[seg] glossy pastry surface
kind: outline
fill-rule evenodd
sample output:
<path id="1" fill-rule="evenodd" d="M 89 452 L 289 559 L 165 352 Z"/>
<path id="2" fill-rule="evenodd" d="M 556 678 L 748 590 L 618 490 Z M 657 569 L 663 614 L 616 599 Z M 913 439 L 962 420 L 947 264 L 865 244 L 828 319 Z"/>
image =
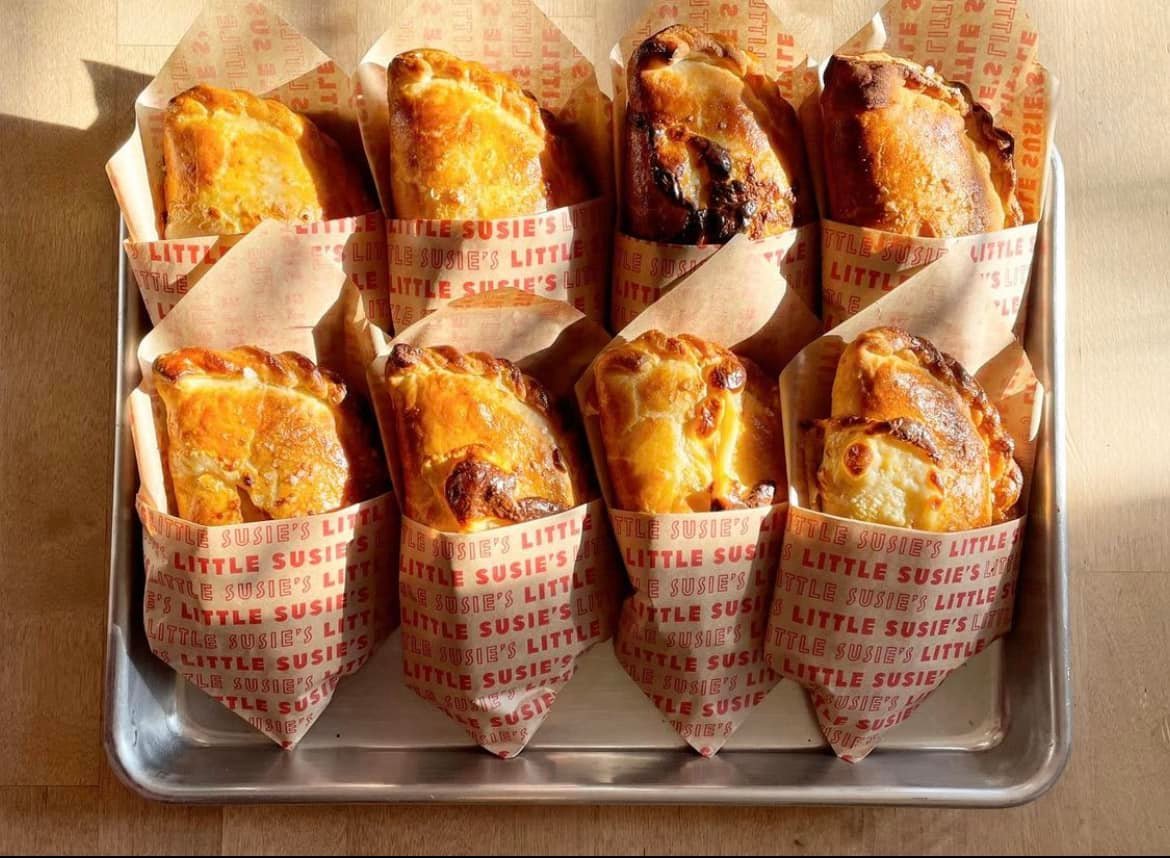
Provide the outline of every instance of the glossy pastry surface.
<path id="1" fill-rule="evenodd" d="M 591 486 L 581 458 L 579 438 L 567 430 L 543 386 L 508 361 L 482 353 L 462 353 L 450 347 L 421 348 L 396 343 L 387 362 L 386 374 L 403 477 L 399 492 L 407 517 L 436 529 L 451 532 L 474 532 L 542 517 L 570 509 L 591 499 Z"/>
<path id="2" fill-rule="evenodd" d="M 164 458 L 179 517 L 207 526 L 306 516 L 331 511 L 375 496 L 388 488 L 387 473 L 372 424 L 336 377 L 296 352 L 273 354 L 252 346 L 222 350 L 188 348 L 161 355 L 153 363 L 153 383 L 166 417 L 160 434 Z"/>
<path id="3" fill-rule="evenodd" d="M 169 239 L 208 235 L 229 235 L 249 232 L 265 218 L 291 223 L 305 223 L 367 213 L 377 207 L 365 191 L 363 173 L 350 164 L 337 144 L 311 121 L 274 100 L 259 98 L 245 91 L 222 89 L 201 84 L 174 97 L 165 111 L 163 130 L 164 183 L 163 190 L 165 237 Z"/>
<path id="4" fill-rule="evenodd" d="M 824 161 L 830 217 L 844 223 L 917 237 L 949 237 L 995 231 L 1019 225 L 1024 221 L 1017 197 L 1012 135 L 996 126 L 990 113 L 973 100 L 967 87 L 949 82 L 932 70 L 878 51 L 854 56 L 834 56 L 826 66 L 821 104 Z"/>
<path id="5" fill-rule="evenodd" d="M 767 505 L 783 499 L 784 469 L 777 387 L 755 364 L 714 343 L 686 334 L 671 336 L 652 329 L 631 342 L 606 350 L 596 362 L 594 391 L 605 451 L 605 462 L 619 509 L 653 513 L 696 512 Z"/>
<path id="6" fill-rule="evenodd" d="M 925 340 L 895 328 L 876 328 L 862 334 L 841 355 L 833 387 L 831 419 L 813 422 L 805 427 L 804 452 L 815 507 L 831 514 L 871 522 L 932 531 L 954 531 L 982 527 L 1016 517 L 1023 476 L 1014 458 L 1014 443 L 1003 427 L 999 412 L 976 381 L 956 361 Z"/>
<path id="7" fill-rule="evenodd" d="M 390 121 L 390 168 L 394 213 L 399 218 L 452 219 L 495 219 L 533 214 L 586 201 L 596 195 L 572 142 L 554 119 L 514 78 L 440 50 L 422 49 L 405 52 L 392 60 L 388 74 Z"/>

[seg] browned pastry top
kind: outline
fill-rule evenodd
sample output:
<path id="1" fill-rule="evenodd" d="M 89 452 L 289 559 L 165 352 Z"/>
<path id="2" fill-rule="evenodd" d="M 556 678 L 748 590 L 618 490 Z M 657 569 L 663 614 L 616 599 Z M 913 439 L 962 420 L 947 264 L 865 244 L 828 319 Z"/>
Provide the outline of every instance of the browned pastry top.
<path id="1" fill-rule="evenodd" d="M 451 532 L 473 532 L 537 518 L 567 510 L 590 499 L 590 483 L 579 452 L 579 438 L 567 431 L 542 385 L 509 362 L 481 352 L 462 353 L 448 346 L 425 348 L 396 343 L 385 367 L 403 472 L 400 490 L 406 516 L 436 529 Z"/>
<path id="2" fill-rule="evenodd" d="M 180 517 L 200 524 L 216 525 L 311 515 L 331 511 L 375 496 L 388 487 L 386 468 L 371 424 L 339 379 L 296 352 L 273 354 L 251 345 L 224 350 L 187 348 L 161 355 L 153 362 L 153 383 L 165 410 L 164 459 Z"/>
<path id="3" fill-rule="evenodd" d="M 862 333 L 841 355 L 833 387 L 831 419 L 806 426 L 806 463 L 812 466 L 814 505 L 827 512 L 861 520 L 934 531 L 954 531 L 980 527 L 1016 517 L 1022 474 L 1014 458 L 1014 442 L 1003 427 L 1000 414 L 977 383 L 959 363 L 926 340 L 887 326 Z"/>
<path id="4" fill-rule="evenodd" d="M 826 69 L 821 103 L 825 170 L 831 218 L 844 223 L 912 236 L 946 237 L 989 232 L 1020 225 L 1024 218 L 1017 198 L 1012 136 L 995 124 L 990 112 L 973 100 L 968 89 L 910 61 L 874 51 L 856 56 L 833 56 Z"/>
<path id="5" fill-rule="evenodd" d="M 777 385 L 758 366 L 715 343 L 687 334 L 670 336 L 653 329 L 630 342 L 605 350 L 596 362 L 594 390 L 608 469 L 617 504 L 624 510 L 659 513 L 708 511 L 766 505 L 782 500 L 785 483 Z"/>
<path id="6" fill-rule="evenodd" d="M 390 122 L 390 168 L 394 213 L 399 218 L 455 219 L 492 219 L 526 215 L 584 202 L 595 194 L 572 143 L 554 119 L 514 78 L 434 48 L 407 51 L 391 60 L 388 75 Z"/>
<path id="7" fill-rule="evenodd" d="M 248 233 L 264 219 L 301 223 L 361 214 L 377 208 L 366 193 L 362 173 L 349 164 L 337 144 L 307 119 L 274 100 L 259 98 L 246 91 L 221 89 L 201 84 L 175 96 L 166 109 L 163 127 L 165 238 Z"/>
<path id="8" fill-rule="evenodd" d="M 781 96 L 775 82 L 765 75 L 757 58 L 722 38 L 678 24 L 649 37 L 633 52 L 628 69 L 629 90 L 624 133 L 623 221 L 626 232 L 647 240 L 684 244 L 724 243 L 739 232 L 757 239 L 774 235 L 816 219 L 816 213 L 801 132 L 793 107 Z"/>

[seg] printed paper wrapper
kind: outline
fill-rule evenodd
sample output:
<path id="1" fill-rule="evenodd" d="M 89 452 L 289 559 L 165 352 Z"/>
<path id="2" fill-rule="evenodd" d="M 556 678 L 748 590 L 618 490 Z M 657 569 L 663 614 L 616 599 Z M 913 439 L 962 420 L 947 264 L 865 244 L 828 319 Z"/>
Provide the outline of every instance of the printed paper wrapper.
<path id="1" fill-rule="evenodd" d="M 948 675 L 1010 628 L 1024 518 L 968 532 L 936 533 L 861 523 L 810 510 L 804 474 L 815 472 L 816 463 L 803 462 L 799 421 L 829 416 L 831 391 L 839 355 L 860 333 L 880 325 L 896 325 L 931 341 L 974 374 L 997 407 L 1012 438 L 1028 490 L 1043 394 L 1020 343 L 978 291 L 969 288 L 978 266 L 963 254 L 951 254 L 919 273 L 897 290 L 809 345 L 784 369 L 780 381 L 791 503 L 767 633 L 766 657 L 773 670 L 808 687 L 822 731 L 835 752 L 848 762 L 863 759 L 889 729 L 907 719 Z"/>
<path id="2" fill-rule="evenodd" d="M 418 0 L 403 11 L 366 54 L 356 73 L 361 134 L 387 220 L 391 312 L 396 333 L 455 299 L 499 289 L 511 288 L 566 302 L 598 323 L 604 323 L 611 256 L 611 199 L 610 104 L 599 90 L 592 65 L 531 0 L 502 3 L 487 0 Z M 515 77 L 547 109 L 558 117 L 575 142 L 600 196 L 595 200 L 538 214 L 495 220 L 425 220 L 396 218 L 390 189 L 387 67 L 396 54 L 421 47 L 438 48 Z"/>
<path id="3" fill-rule="evenodd" d="M 943 255 L 958 252 L 970 257 L 976 269 L 970 281 L 1018 336 L 1023 336 L 1026 292 L 1048 178 L 1057 81 L 1038 61 L 1038 33 L 1015 0 L 983 0 L 977 3 L 943 0 L 908 3 L 894 0 L 881 9 L 877 17 L 836 52 L 846 54 L 878 49 L 935 69 L 949 80 L 966 84 L 974 98 L 992 112 L 998 125 L 1013 134 L 1018 197 L 1024 213 L 1024 225 L 997 232 L 945 239 L 911 237 L 843 224 L 826 218 L 822 222 L 822 308 L 827 330 L 856 314 Z M 830 211 L 822 194 L 821 212 Z"/>
<path id="4" fill-rule="evenodd" d="M 714 755 L 780 679 L 765 665 L 763 649 L 767 612 L 781 545 L 786 503 L 755 509 L 685 514 L 649 514 L 618 509 L 610 486 L 599 419 L 592 397 L 594 370 L 592 364 L 576 387 L 618 546 L 634 590 L 624 603 L 615 644 L 618 661 L 678 734 L 704 757 Z M 749 239 L 739 235 L 619 333 L 612 344 L 624 343 L 653 328 L 670 334 L 689 333 L 714 341 L 756 361 L 766 371 L 776 376 L 788 360 L 819 333 L 820 322 L 797 295 L 774 276 Z M 728 280 L 755 284 L 733 303 L 720 296 L 717 285 Z"/>
<path id="5" fill-rule="evenodd" d="M 651 35 L 673 24 L 686 24 L 730 38 L 740 47 L 751 51 L 762 63 L 767 74 L 777 80 L 782 95 L 800 111 L 807 97 L 817 91 L 816 71 L 799 45 L 796 32 L 779 20 L 765 0 L 734 4 L 712 4 L 703 0 L 687 0 L 682 3 L 654 4 L 612 50 L 610 58 L 614 104 L 613 132 L 619 206 L 622 191 L 627 75 L 626 63 L 638 46 Z M 621 330 L 641 312 L 668 291 L 683 276 L 697 268 L 719 249 L 719 245 L 693 246 L 646 241 L 623 233 L 620 226 L 614 238 L 614 267 L 611 290 L 610 320 L 613 330 Z M 814 223 L 752 243 L 757 254 L 770 264 L 769 278 L 783 282 L 814 309 L 818 298 L 818 224 Z M 736 300 L 747 284 L 727 282 L 718 285 L 727 300 Z"/>
<path id="6" fill-rule="evenodd" d="M 406 685 L 462 726 L 477 744 L 502 757 L 516 756 L 533 737 L 587 649 L 611 637 L 621 582 L 601 499 L 552 516 L 472 534 L 442 533 L 404 516 L 400 568 L 403 665 Z M 609 337 L 602 328 L 566 304 L 510 289 L 457 300 L 407 329 L 394 340 L 421 347 L 451 345 L 464 352 L 483 351 L 512 361 L 545 384 L 554 400 L 570 396 L 573 382 Z M 385 356 L 370 366 L 369 378 L 395 485 L 402 487 L 401 461 L 395 448 L 393 405 L 385 388 Z"/>
<path id="7" fill-rule="evenodd" d="M 292 26 L 261 4 L 210 0 L 157 75 L 136 100 L 136 130 L 106 166 L 130 238 L 123 244 L 152 323 L 156 325 L 243 236 L 239 235 L 164 239 L 161 232 L 163 167 L 162 142 L 164 110 L 172 97 L 199 83 L 247 91 L 276 100 L 309 117 L 339 143 L 353 166 L 364 169 L 365 161 L 353 101 L 353 88 L 349 75 Z M 350 217 L 286 226 L 322 258 L 338 266 L 361 293 L 367 317 L 388 331 L 390 327 L 384 217 L 376 210 Z"/>
<path id="8" fill-rule="evenodd" d="M 293 349 L 346 376 L 351 390 L 364 391 L 364 368 L 386 339 L 364 316 L 360 297 L 341 270 L 317 256 L 313 249 L 276 224 L 264 223 L 249 235 L 141 342 L 138 353 L 145 381 L 130 395 L 129 412 L 141 482 L 137 506 L 143 524 L 146 582 L 143 617 L 152 651 L 184 677 L 283 747 L 294 747 L 327 706 L 340 679 L 362 666 L 398 618 L 395 563 L 399 538 L 399 512 L 392 492 L 323 515 L 208 528 L 177 518 L 169 502 L 149 367 L 157 355 L 186 346 L 225 348 L 247 343 L 276 352 Z"/>

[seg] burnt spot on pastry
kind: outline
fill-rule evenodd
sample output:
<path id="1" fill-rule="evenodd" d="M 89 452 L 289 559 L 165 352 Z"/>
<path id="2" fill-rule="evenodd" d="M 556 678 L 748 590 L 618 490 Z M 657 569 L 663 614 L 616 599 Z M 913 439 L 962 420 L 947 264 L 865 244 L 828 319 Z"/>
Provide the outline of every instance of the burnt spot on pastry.
<path id="1" fill-rule="evenodd" d="M 856 442 L 849 445 L 845 451 L 843 464 L 847 472 L 854 477 L 859 477 L 867 471 L 873 459 L 873 454 L 868 445 Z"/>
<path id="2" fill-rule="evenodd" d="M 747 375 L 744 366 L 737 360 L 733 359 L 724 361 L 711 368 L 708 374 L 708 383 L 717 390 L 725 390 L 733 392 L 741 390 L 747 381 Z"/>
<path id="3" fill-rule="evenodd" d="M 521 522 L 564 511 L 566 507 L 549 499 L 531 497 L 515 499 L 517 483 L 516 476 L 504 472 L 494 465 L 470 455 L 453 468 L 444 485 L 444 494 L 451 512 L 461 526 L 486 515 L 506 521 Z"/>
<path id="4" fill-rule="evenodd" d="M 399 343 L 394 345 L 391 351 L 388 366 L 398 369 L 403 369 L 409 367 L 414 366 L 420 362 L 422 358 L 422 354 L 420 350 L 414 346 L 403 343 Z"/>
<path id="5" fill-rule="evenodd" d="M 697 406 L 694 426 L 696 434 L 701 438 L 706 438 L 713 434 L 718 424 L 722 411 L 722 403 L 717 397 L 707 397 Z"/>

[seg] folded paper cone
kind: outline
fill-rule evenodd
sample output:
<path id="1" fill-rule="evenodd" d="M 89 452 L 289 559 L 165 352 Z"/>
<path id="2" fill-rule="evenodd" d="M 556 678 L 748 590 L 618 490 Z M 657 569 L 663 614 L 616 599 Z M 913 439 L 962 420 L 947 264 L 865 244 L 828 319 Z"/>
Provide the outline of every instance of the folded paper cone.
<path id="1" fill-rule="evenodd" d="M 881 51 L 933 68 L 949 81 L 966 84 L 973 95 L 1013 137 L 1018 196 L 1024 215 L 1024 225 L 995 232 L 950 238 L 919 238 L 834 222 L 821 186 L 821 213 L 822 308 L 827 330 L 850 318 L 945 254 L 959 253 L 970 257 L 975 267 L 970 286 L 981 291 L 1000 319 L 1021 338 L 1025 323 L 1026 293 L 1048 180 L 1057 81 L 1038 61 L 1038 34 L 1015 0 L 993 0 L 951 9 L 941 18 L 930 4 L 907 4 L 894 0 L 882 8 L 875 18 L 835 53 Z M 825 169 L 820 157 L 819 132 L 808 128 L 816 167 Z"/>
<path id="2" fill-rule="evenodd" d="M 516 756 L 531 740 L 586 650 L 611 636 L 621 582 L 601 499 L 547 517 L 474 533 L 443 533 L 404 517 L 400 569 L 403 664 L 406 685 L 463 727 L 477 744 L 502 757 Z M 543 383 L 555 400 L 570 396 L 572 384 L 609 336 L 597 325 L 564 303 L 506 289 L 453 302 L 405 330 L 393 341 L 420 347 L 450 345 L 462 352 L 482 351 L 511 361 Z M 394 406 L 385 384 L 386 354 L 370 365 L 369 380 L 396 490 L 403 493 L 401 456 L 396 446 Z"/>
<path id="3" fill-rule="evenodd" d="M 171 98 L 200 82 L 227 89 L 245 89 L 259 96 L 275 99 L 312 119 L 341 146 L 351 164 L 360 171 L 365 165 L 349 75 L 292 26 L 260 4 L 209 0 L 157 75 L 136 99 L 136 131 L 107 163 L 107 171 L 130 237 L 124 246 L 152 323 L 156 325 L 243 236 L 239 235 L 168 239 L 162 238 L 163 116 Z M 387 331 L 390 327 L 384 219 L 377 209 L 347 217 L 286 227 L 343 271 L 363 297 L 367 317 Z"/>
<path id="4" fill-rule="evenodd" d="M 145 381 L 130 395 L 129 413 L 141 483 L 137 506 L 143 524 L 146 577 L 144 620 L 151 650 L 188 680 L 286 749 L 296 744 L 327 706 L 340 679 L 362 666 L 398 619 L 395 559 L 398 553 L 399 512 L 390 492 L 327 514 L 210 528 L 177 518 L 168 504 L 166 473 L 151 390 L 151 366 L 156 356 L 184 347 L 228 348 L 248 343 L 275 352 L 294 350 L 346 375 L 350 390 L 364 392 L 364 367 L 384 342 L 379 330 L 365 319 L 360 298 L 344 274 L 277 224 L 261 224 L 203 279 L 201 285 L 141 342 L 138 354 Z"/>
<path id="5" fill-rule="evenodd" d="M 433 0 L 416 0 L 369 49 L 356 72 L 360 126 L 364 145 L 387 220 L 391 310 L 396 333 L 455 299 L 509 287 L 565 302 L 600 324 L 605 320 L 611 249 L 612 205 L 608 195 L 612 184 L 608 98 L 600 93 L 592 65 L 531 0 L 503 4 L 477 0 L 450 8 Z M 440 49 L 516 78 L 556 118 L 575 145 L 598 193 L 597 199 L 541 213 L 494 220 L 440 220 L 402 219 L 395 216 L 390 187 L 390 126 L 386 71 L 392 59 L 402 52 L 423 47 Z"/>
<path id="6" fill-rule="evenodd" d="M 635 592 L 624 603 L 615 646 L 619 662 L 680 736 L 705 757 L 715 754 L 779 680 L 764 664 L 763 647 L 767 611 L 781 544 L 786 503 L 757 508 L 689 514 L 650 514 L 617 509 L 608 474 L 606 453 L 596 406 L 591 404 L 595 360 L 575 387 L 621 555 Z M 758 254 L 750 240 L 740 235 L 619 333 L 612 345 L 622 344 L 653 328 L 669 334 L 689 333 L 714 342 L 751 359 L 774 377 L 790 358 L 817 334 L 821 323 Z M 738 302 L 727 302 L 723 288 L 727 282 L 751 284 Z"/>
<path id="7" fill-rule="evenodd" d="M 650 7 L 612 49 L 609 59 L 614 102 L 613 143 L 617 196 L 621 206 L 625 121 L 628 94 L 627 61 L 644 39 L 674 24 L 687 25 L 731 39 L 739 47 L 752 52 L 761 62 L 766 74 L 777 81 L 782 96 L 800 112 L 807 98 L 817 92 L 816 72 L 800 45 L 796 30 L 780 20 L 764 0 L 753 0 L 739 4 L 722 4 L 715 8 L 685 4 L 664 4 Z M 620 214 L 614 241 L 614 258 L 610 300 L 610 323 L 613 330 L 621 330 L 641 312 L 668 292 L 682 277 L 699 267 L 719 249 L 719 245 L 684 245 L 647 241 L 622 232 Z M 772 277 L 783 283 L 814 309 L 818 298 L 818 224 L 814 222 L 752 243 L 753 250 L 772 267 Z M 741 286 L 728 282 L 723 289 L 737 295 Z"/>
<path id="8" fill-rule="evenodd" d="M 838 755 L 852 762 L 866 757 L 888 730 L 910 717 L 946 676 L 1010 628 L 1025 518 L 975 530 L 943 533 L 888 527 L 845 519 L 810 510 L 806 475 L 815 470 L 815 463 L 805 462 L 799 427 L 801 421 L 829 416 L 831 391 L 839 357 L 848 343 L 871 328 L 890 324 L 925 338 L 958 360 L 980 382 L 1016 444 L 1015 457 L 1024 475 L 1020 506 L 1025 509 L 1043 394 L 1023 349 L 996 312 L 970 284 L 978 270 L 969 258 L 955 253 L 926 268 L 898 289 L 809 345 L 782 372 L 780 382 L 791 503 L 767 634 L 766 656 L 775 671 L 808 687 L 823 734 Z"/>

